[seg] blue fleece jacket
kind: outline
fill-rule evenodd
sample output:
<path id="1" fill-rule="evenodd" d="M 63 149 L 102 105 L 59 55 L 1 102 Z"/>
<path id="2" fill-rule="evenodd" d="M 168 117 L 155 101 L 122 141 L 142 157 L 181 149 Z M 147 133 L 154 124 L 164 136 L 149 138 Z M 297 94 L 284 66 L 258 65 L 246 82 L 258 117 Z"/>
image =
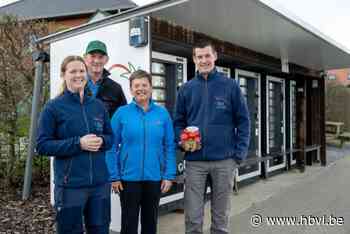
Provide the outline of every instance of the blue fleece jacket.
<path id="1" fill-rule="evenodd" d="M 214 69 L 208 76 L 207 80 L 201 75 L 197 73 L 195 77 L 181 87 L 178 94 L 174 119 L 175 133 L 177 142 L 180 141 L 179 137 L 182 130 L 188 126 L 196 126 L 200 129 L 202 145 L 201 149 L 194 152 L 186 152 L 185 159 L 192 161 L 200 161 L 221 160 L 231 158 L 238 160 L 242 160 L 246 158 L 248 148 L 250 133 L 250 125 L 248 109 L 245 98 L 241 94 L 240 88 L 236 81 L 225 76 Z"/>
<path id="2" fill-rule="evenodd" d="M 112 147 L 113 136 L 108 114 L 101 101 L 89 95 L 86 90 L 82 104 L 80 100 L 79 94 L 66 90 L 63 94 L 48 102 L 41 113 L 39 124 L 36 149 L 39 154 L 49 156 L 54 156 L 54 181 L 55 185 L 69 187 L 86 187 L 98 185 L 108 182 L 108 173 L 107 166 L 105 162 L 105 151 Z M 91 152 L 80 149 L 80 137 L 89 134 L 95 134 L 103 138 L 103 144 L 98 152 Z"/>
<path id="3" fill-rule="evenodd" d="M 176 161 L 175 154 L 174 133 L 171 119 L 166 109 L 150 101 L 149 109 L 146 112 L 134 101 L 129 104 L 119 108 L 112 118 L 111 123 L 114 135 L 114 145 L 107 155 L 107 162 L 110 172 L 110 181 L 116 181 L 120 180 L 129 181 L 159 181 L 164 179 L 171 180 L 175 178 L 176 174 Z"/>

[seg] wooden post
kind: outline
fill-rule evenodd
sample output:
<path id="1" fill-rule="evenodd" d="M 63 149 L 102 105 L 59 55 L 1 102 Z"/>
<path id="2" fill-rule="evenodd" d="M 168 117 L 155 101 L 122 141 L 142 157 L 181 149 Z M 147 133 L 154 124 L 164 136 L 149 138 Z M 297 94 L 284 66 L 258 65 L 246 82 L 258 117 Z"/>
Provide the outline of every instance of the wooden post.
<path id="1" fill-rule="evenodd" d="M 305 146 L 309 146 L 313 145 L 314 138 L 313 137 L 313 128 L 315 124 L 314 113 L 314 105 L 316 104 L 314 99 L 314 95 L 312 87 L 312 80 L 308 78 L 310 77 L 305 77 L 306 91 L 307 95 L 306 96 L 306 139 Z M 305 164 L 311 166 L 312 164 L 312 157 L 313 152 L 312 151 L 310 152 L 305 152 Z"/>
<path id="2" fill-rule="evenodd" d="M 304 77 L 299 77 L 295 80 L 297 80 L 296 91 L 296 104 L 297 108 L 296 112 L 297 132 L 297 146 L 300 150 L 297 154 L 297 167 L 301 170 L 299 171 L 304 172 L 305 168 L 305 157 L 306 135 L 307 128 L 306 123 L 306 83 Z"/>
<path id="3" fill-rule="evenodd" d="M 326 157 L 326 148 L 325 123 L 326 119 L 325 104 L 325 74 L 320 81 L 319 83 L 320 85 L 320 116 L 320 141 L 321 147 L 320 158 L 321 164 L 322 166 L 326 166 L 327 162 Z"/>
<path id="4" fill-rule="evenodd" d="M 320 110 L 320 105 L 321 107 L 320 100 L 321 100 L 320 93 L 320 82 L 323 81 L 314 77 L 307 77 L 307 115 L 306 113 L 307 121 L 307 138 L 306 145 L 309 146 L 321 145 L 321 134 L 322 136 L 320 125 Z M 312 165 L 313 162 L 317 160 L 317 151 L 311 151 L 306 154 L 306 165 Z"/>

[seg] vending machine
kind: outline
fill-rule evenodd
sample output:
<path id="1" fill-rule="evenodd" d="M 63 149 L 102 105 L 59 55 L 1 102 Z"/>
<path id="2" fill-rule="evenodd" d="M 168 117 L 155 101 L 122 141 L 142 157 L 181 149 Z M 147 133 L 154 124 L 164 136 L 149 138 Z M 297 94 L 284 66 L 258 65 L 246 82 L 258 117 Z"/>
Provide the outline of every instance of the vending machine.
<path id="1" fill-rule="evenodd" d="M 246 99 L 248 107 L 251 122 L 251 126 L 250 131 L 251 133 L 247 158 L 256 157 L 261 157 L 261 119 L 261 110 L 260 106 L 261 101 L 260 82 L 260 74 L 248 71 L 236 69 L 236 79 L 240 86 L 242 93 Z M 257 176 L 261 174 L 261 167 L 260 163 L 255 163 L 257 164 L 249 165 L 239 168 L 236 177 L 238 181 Z"/>
<path id="2" fill-rule="evenodd" d="M 153 90 L 152 95 L 152 99 L 158 104 L 166 107 L 169 112 L 172 117 L 174 112 L 177 93 L 178 89 L 183 83 L 187 81 L 187 59 L 185 58 L 162 53 L 156 52 L 152 52 L 152 61 L 151 65 L 152 81 Z M 162 195 L 160 202 L 161 209 L 171 209 L 176 207 L 176 202 L 183 200 L 183 184 L 174 184 L 171 189 L 168 193 Z M 184 167 L 183 157 L 183 153 L 178 150 L 176 154 L 177 154 L 177 175 L 182 175 Z"/>
<path id="3" fill-rule="evenodd" d="M 231 78 L 231 69 L 229 68 L 220 66 L 216 66 L 217 71 L 222 73 L 226 76 L 230 78 Z"/>
<path id="4" fill-rule="evenodd" d="M 151 68 L 152 76 L 152 82 L 153 90 L 152 97 L 155 102 L 160 105 L 165 106 L 172 115 L 174 110 L 177 92 L 178 88 L 185 82 L 187 81 L 187 59 L 185 58 L 162 53 L 156 52 L 152 52 L 152 70 Z"/>
<path id="5" fill-rule="evenodd" d="M 284 80 L 282 79 L 270 76 L 267 76 L 266 89 L 267 94 L 266 97 L 266 103 L 267 125 L 266 123 L 267 139 L 266 144 L 267 154 L 272 156 L 271 160 L 267 161 L 267 167 L 268 171 L 272 171 L 286 167 L 285 140 L 285 104 L 285 95 Z"/>

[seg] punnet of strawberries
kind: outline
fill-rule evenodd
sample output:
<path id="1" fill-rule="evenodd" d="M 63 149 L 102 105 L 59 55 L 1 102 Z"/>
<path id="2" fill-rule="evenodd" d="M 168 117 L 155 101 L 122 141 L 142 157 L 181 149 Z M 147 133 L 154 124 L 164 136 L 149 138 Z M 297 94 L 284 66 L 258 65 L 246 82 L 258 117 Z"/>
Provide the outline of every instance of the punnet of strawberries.
<path id="1" fill-rule="evenodd" d="M 192 151 L 199 150 L 201 147 L 201 139 L 200 132 L 198 128 L 198 127 L 193 126 L 189 126 L 183 130 L 180 136 L 181 142 L 181 144 L 185 150 L 186 151 Z"/>

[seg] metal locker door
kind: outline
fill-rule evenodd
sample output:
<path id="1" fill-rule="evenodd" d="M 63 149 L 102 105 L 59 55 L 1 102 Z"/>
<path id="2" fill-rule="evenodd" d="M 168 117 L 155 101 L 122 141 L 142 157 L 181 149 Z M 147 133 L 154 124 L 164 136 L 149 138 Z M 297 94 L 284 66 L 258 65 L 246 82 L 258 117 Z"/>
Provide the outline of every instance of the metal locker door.
<path id="1" fill-rule="evenodd" d="M 250 129 L 251 135 L 249 145 L 247 158 L 259 156 L 257 154 L 257 150 L 259 146 L 259 141 L 257 131 L 258 126 L 259 122 L 258 117 L 258 104 L 259 106 L 258 99 L 259 97 L 257 93 L 258 89 L 258 80 L 254 78 L 240 77 L 241 89 L 245 87 L 244 96 L 246 97 L 251 123 Z M 259 169 L 258 163 L 243 167 L 239 171 L 239 175 L 246 174 L 250 173 Z"/>
<path id="2" fill-rule="evenodd" d="M 259 96 L 258 89 L 258 80 L 256 79 L 247 79 L 247 102 L 250 116 L 251 124 L 250 128 L 251 136 L 249 148 L 248 150 L 250 155 L 258 156 L 257 155 L 257 151 L 259 143 L 258 134 L 258 126 L 259 122 L 258 115 L 259 102 L 258 100 Z"/>
<path id="3" fill-rule="evenodd" d="M 284 112 L 283 114 L 284 108 L 284 93 L 283 89 L 284 89 L 282 81 L 268 80 L 268 127 L 269 125 L 268 133 L 269 137 L 268 138 L 268 150 L 270 155 L 273 155 L 273 159 L 269 160 L 269 167 L 277 166 L 285 163 L 283 153 L 284 155 Z"/>
<path id="4" fill-rule="evenodd" d="M 260 152 L 260 75 L 256 73 L 246 71 L 237 69 L 236 79 L 238 80 L 242 93 L 246 99 L 249 112 L 251 126 L 250 127 L 250 131 L 251 133 L 249 145 L 247 158 L 261 157 Z M 240 167 L 238 171 L 238 181 L 239 181 L 259 175 L 261 170 L 260 163 L 256 163 L 256 164 Z"/>

